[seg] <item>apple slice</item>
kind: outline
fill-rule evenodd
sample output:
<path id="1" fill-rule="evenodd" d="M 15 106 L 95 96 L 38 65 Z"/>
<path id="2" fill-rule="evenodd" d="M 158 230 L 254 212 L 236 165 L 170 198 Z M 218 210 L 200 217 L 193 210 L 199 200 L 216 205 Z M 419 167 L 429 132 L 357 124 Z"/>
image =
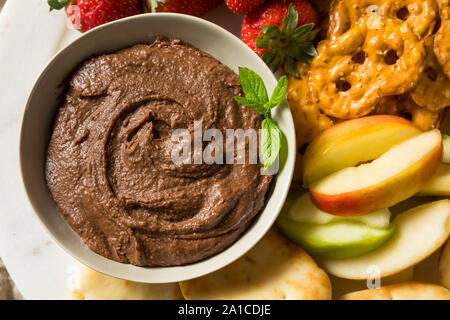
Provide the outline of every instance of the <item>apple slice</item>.
<path id="1" fill-rule="evenodd" d="M 450 290 L 450 239 L 449 239 L 446 244 L 443 248 L 440 256 L 439 263 L 439 280 L 440 284 Z"/>
<path id="2" fill-rule="evenodd" d="M 386 277 L 382 279 L 376 278 L 372 278 L 369 281 L 365 280 L 353 280 L 345 279 L 337 277 L 330 275 L 330 279 L 333 290 L 333 299 L 336 300 L 346 294 L 367 289 L 369 287 L 375 288 L 379 286 L 385 286 L 404 282 L 411 281 L 414 275 L 414 268 L 412 267 L 392 276 Z"/>
<path id="3" fill-rule="evenodd" d="M 436 173 L 425 185 L 419 192 L 417 195 L 422 196 L 443 196 L 450 197 L 450 165 L 445 164 L 441 164 L 438 169 Z"/>
<path id="4" fill-rule="evenodd" d="M 382 209 L 366 215 L 351 217 L 342 217 L 326 213 L 317 208 L 311 200 L 309 193 L 305 193 L 296 199 L 290 207 L 289 210 L 289 218 L 297 222 L 303 223 L 324 224 L 339 221 L 351 221 L 363 223 L 370 227 L 377 228 L 388 228 L 390 224 L 390 218 L 391 214 L 389 209 Z"/>
<path id="5" fill-rule="evenodd" d="M 313 183 L 310 188 L 311 198 L 318 208 L 328 213 L 343 216 L 350 216 L 366 214 L 384 208 L 392 206 L 410 197 L 418 192 L 435 173 L 441 163 L 442 155 L 442 138 L 439 130 L 435 129 L 416 136 L 393 147 L 379 158 L 370 163 L 344 169 Z"/>
<path id="6" fill-rule="evenodd" d="M 412 137 L 420 134 L 421 132 L 413 123 L 400 117 L 387 115 L 376 115 L 342 122 L 322 132 L 308 147 L 304 155 L 303 180 L 304 185 L 308 186 L 313 182 L 341 169 L 354 166 L 358 164 L 376 159 L 386 152 L 393 146 Z"/>
<path id="7" fill-rule="evenodd" d="M 442 162 L 446 164 L 450 164 L 450 138 L 448 135 L 444 134 L 443 134 L 443 145 L 444 149 L 443 158 Z"/>
<path id="8" fill-rule="evenodd" d="M 386 229 L 373 228 L 359 222 L 353 221 L 339 221 L 323 224 L 300 223 L 281 215 L 278 221 L 278 226 L 283 234 L 287 236 L 292 241 L 303 248 L 309 253 L 316 256 L 339 259 L 355 257 L 371 251 L 379 247 L 387 241 L 392 235 L 394 231 L 394 225 Z"/>
<path id="9" fill-rule="evenodd" d="M 409 210 L 397 216 L 393 222 L 396 228 L 393 236 L 381 247 L 371 252 L 355 258 L 345 259 L 324 259 L 320 262 L 327 272 L 338 277 L 357 280 L 362 280 L 370 278 L 368 271 L 375 266 L 379 269 L 379 274 L 381 278 L 395 274 L 415 265 L 429 256 L 441 246 L 448 239 L 450 232 L 450 200 L 446 199 L 426 204 Z"/>

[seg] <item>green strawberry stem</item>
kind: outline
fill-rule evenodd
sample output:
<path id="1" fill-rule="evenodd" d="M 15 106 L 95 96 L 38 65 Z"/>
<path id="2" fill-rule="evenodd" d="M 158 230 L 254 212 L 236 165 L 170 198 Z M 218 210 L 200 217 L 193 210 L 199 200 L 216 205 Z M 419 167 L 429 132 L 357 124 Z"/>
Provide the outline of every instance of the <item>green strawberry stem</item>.
<path id="1" fill-rule="evenodd" d="M 276 25 L 268 25 L 261 30 L 262 35 L 256 41 L 256 47 L 262 49 L 269 49 L 261 57 L 274 73 L 283 65 L 286 72 L 297 77 L 299 76 L 295 61 L 302 61 L 307 63 L 311 63 L 313 57 L 318 55 L 313 42 L 320 29 L 314 29 L 314 23 L 307 24 L 297 27 L 299 15 L 291 3 L 288 13 L 284 19 L 282 24 L 281 31 Z"/>
<path id="2" fill-rule="evenodd" d="M 62 9 L 70 4 L 71 0 L 48 0 L 48 4 L 50 7 L 50 11 L 54 10 L 58 10 Z"/>

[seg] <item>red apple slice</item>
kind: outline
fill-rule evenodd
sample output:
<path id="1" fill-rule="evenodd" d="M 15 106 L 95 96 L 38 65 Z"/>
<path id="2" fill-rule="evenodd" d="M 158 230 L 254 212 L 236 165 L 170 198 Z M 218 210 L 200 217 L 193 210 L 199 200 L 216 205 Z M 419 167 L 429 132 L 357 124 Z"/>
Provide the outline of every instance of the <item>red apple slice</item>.
<path id="1" fill-rule="evenodd" d="M 407 140 L 393 147 L 379 158 L 370 163 L 344 169 L 334 173 L 312 184 L 310 188 L 311 198 L 318 208 L 328 213 L 343 216 L 352 216 L 366 214 L 384 208 L 392 206 L 410 197 L 419 191 L 435 173 L 439 166 L 442 158 L 442 138 L 439 130 L 435 129 Z"/>
<path id="2" fill-rule="evenodd" d="M 303 183 L 307 186 L 313 182 L 325 177 L 344 168 L 351 167 L 361 163 L 373 160 L 379 157 L 395 145 L 421 133 L 421 131 L 411 122 L 397 116 L 383 115 L 372 116 L 346 121 L 338 124 L 322 132 L 309 146 L 306 151 L 304 156 Z"/>

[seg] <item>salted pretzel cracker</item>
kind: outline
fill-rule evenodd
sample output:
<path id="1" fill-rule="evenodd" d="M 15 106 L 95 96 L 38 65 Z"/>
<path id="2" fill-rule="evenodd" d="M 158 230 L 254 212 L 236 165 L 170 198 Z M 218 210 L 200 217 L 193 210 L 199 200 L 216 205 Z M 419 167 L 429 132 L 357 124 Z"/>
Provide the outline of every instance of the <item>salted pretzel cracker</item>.
<path id="1" fill-rule="evenodd" d="M 411 116 L 411 121 L 418 127 L 423 131 L 427 131 L 435 128 L 439 128 L 441 120 L 442 120 L 444 115 L 445 109 L 441 109 L 437 111 L 431 111 L 417 105 L 413 100 L 410 95 L 406 94 L 399 96 L 400 106 L 405 112 Z"/>
<path id="2" fill-rule="evenodd" d="M 333 121 L 319 110 L 318 106 L 313 102 L 309 86 L 308 77 L 308 73 L 310 69 L 310 65 L 300 61 L 297 65 L 300 77 L 289 76 L 288 87 L 288 100 L 290 109 L 293 116 L 296 132 L 297 154 L 297 159 L 294 172 L 293 185 L 300 187 L 302 179 L 303 154 L 308 144 L 323 131 L 333 125 Z"/>
<path id="3" fill-rule="evenodd" d="M 411 120 L 411 119 L 410 115 L 406 114 L 405 113 L 402 106 L 400 102 L 399 96 L 388 96 L 381 98 L 379 102 L 371 113 L 371 115 L 394 115 L 406 118 L 406 119 Z"/>
<path id="4" fill-rule="evenodd" d="M 444 115 L 446 109 L 442 109 L 438 111 L 430 111 L 426 109 L 420 107 L 416 107 L 411 110 L 412 122 L 422 130 L 424 131 L 428 131 L 439 127 Z"/>
<path id="5" fill-rule="evenodd" d="M 450 0 L 436 0 L 438 6 L 440 18 L 443 20 L 449 20 L 450 18 Z"/>
<path id="6" fill-rule="evenodd" d="M 443 117 L 445 109 L 442 109 L 438 111 L 430 111 L 425 108 L 421 107 L 414 102 L 408 93 L 402 95 L 383 97 L 375 108 L 371 114 L 381 114 L 396 115 L 410 120 L 419 128 L 424 131 L 427 131 L 436 128 L 438 128 Z"/>
<path id="7" fill-rule="evenodd" d="M 325 40 L 319 43 L 317 50 L 319 54 L 312 60 L 310 75 L 311 92 L 320 109 L 329 116 L 341 119 L 350 119 L 359 117 L 369 114 L 384 96 L 404 94 L 415 86 L 423 69 L 422 63 L 425 56 L 425 50 L 423 45 L 415 34 L 401 20 L 379 17 L 380 29 L 372 29 L 368 22 L 371 16 L 367 15 L 360 18 L 352 28 L 334 40 Z"/>
<path id="8" fill-rule="evenodd" d="M 412 98 L 416 104 L 429 110 L 430 111 L 437 111 L 450 105 L 450 80 L 444 73 L 436 57 L 433 49 L 434 47 L 434 38 L 430 36 L 423 40 L 427 54 L 424 63 L 424 70 L 419 78 L 417 86 L 410 93 Z"/>
<path id="9" fill-rule="evenodd" d="M 445 74 L 450 78 L 450 0 L 438 0 L 439 9 L 440 15 L 441 25 L 436 34 L 434 40 L 434 51 L 437 59 L 442 67 Z"/>
<path id="10" fill-rule="evenodd" d="M 398 19 L 406 22 L 420 39 L 428 35 L 433 31 L 438 11 L 435 0 L 405 0 L 401 1 L 397 0 L 337 0 L 332 6 L 330 13 L 328 36 L 331 40 L 335 38 L 349 30 L 358 19 L 365 14 L 370 13 L 392 19 Z"/>

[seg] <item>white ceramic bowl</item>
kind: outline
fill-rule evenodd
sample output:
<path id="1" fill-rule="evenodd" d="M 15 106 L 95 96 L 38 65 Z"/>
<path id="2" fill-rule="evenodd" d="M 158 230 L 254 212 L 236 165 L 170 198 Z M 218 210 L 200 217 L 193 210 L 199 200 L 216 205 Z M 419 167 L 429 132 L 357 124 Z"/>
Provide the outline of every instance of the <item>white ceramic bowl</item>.
<path id="1" fill-rule="evenodd" d="M 64 81 L 83 60 L 96 55 L 113 52 L 140 43 L 151 43 L 157 34 L 179 38 L 210 54 L 237 72 L 239 66 L 248 67 L 261 75 L 270 93 L 276 85 L 276 79 L 271 71 L 257 55 L 235 36 L 218 26 L 205 20 L 185 15 L 163 13 L 139 15 L 104 25 L 85 34 L 73 42 L 55 56 L 40 75 L 30 95 L 23 118 L 20 144 L 20 158 L 23 181 L 31 203 L 41 222 L 57 242 L 70 254 L 84 264 L 100 272 L 116 277 L 133 281 L 155 283 L 176 282 L 201 276 L 219 269 L 232 262 L 244 254 L 256 244 L 272 225 L 283 205 L 291 182 L 295 159 L 295 132 L 291 114 L 286 104 L 277 108 L 277 112 L 273 116 L 287 137 L 288 151 L 286 162 L 277 177 L 273 192 L 264 210 L 249 230 L 236 242 L 226 250 L 204 261 L 184 266 L 156 268 L 145 268 L 116 262 L 105 258 L 91 251 L 65 221 L 58 211 L 46 184 L 44 169 L 52 122 L 64 91 Z"/>

